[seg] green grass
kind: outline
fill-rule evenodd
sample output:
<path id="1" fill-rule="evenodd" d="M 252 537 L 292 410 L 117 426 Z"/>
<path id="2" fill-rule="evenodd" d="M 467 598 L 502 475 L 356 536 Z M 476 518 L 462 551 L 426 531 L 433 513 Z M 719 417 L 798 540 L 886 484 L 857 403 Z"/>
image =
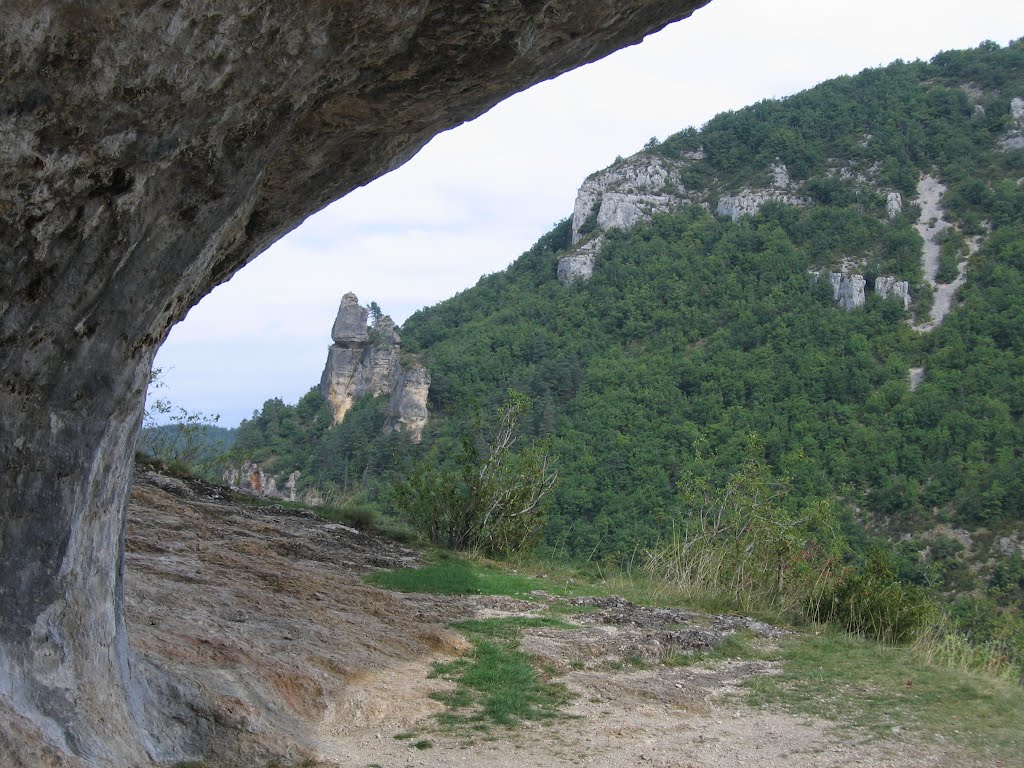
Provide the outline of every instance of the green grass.
<path id="1" fill-rule="evenodd" d="M 449 595 L 505 595 L 525 597 L 532 591 L 546 587 L 543 581 L 475 564 L 464 559 L 441 552 L 439 561 L 422 567 L 375 572 L 364 578 L 368 583 L 402 592 L 413 592 Z"/>
<path id="2" fill-rule="evenodd" d="M 540 721 L 563 717 L 561 708 L 572 698 L 564 686 L 548 682 L 545 673 L 537 668 L 532 658 L 517 648 L 523 627 L 570 627 L 554 617 L 512 617 L 461 622 L 451 625 L 464 633 L 474 646 L 472 652 L 465 657 L 444 663 L 436 662 L 430 676 L 456 682 L 455 690 L 433 693 L 434 698 L 446 705 L 450 711 L 439 716 L 442 724 L 458 728 L 469 727 L 486 733 L 495 726 L 512 728 L 524 721 Z"/>
<path id="3" fill-rule="evenodd" d="M 837 631 L 826 630 L 816 635 L 804 634 L 790 636 L 781 642 L 782 675 L 758 677 L 748 683 L 750 701 L 757 705 L 779 705 L 791 711 L 833 719 L 840 728 L 853 728 L 879 738 L 892 736 L 896 727 L 927 742 L 939 736 L 957 743 L 979 757 L 1016 764 L 1024 747 L 1020 724 L 1024 721 L 1024 687 L 981 674 L 953 670 L 927 663 L 910 648 L 881 645 Z"/>
<path id="4" fill-rule="evenodd" d="M 524 721 L 546 720 L 562 716 L 560 709 L 571 698 L 564 686 L 552 684 L 530 656 L 520 651 L 518 645 L 523 629 L 535 627 L 571 628 L 556 616 L 538 616 L 464 621 L 450 625 L 465 634 L 474 647 L 467 656 L 444 663 L 436 662 L 430 676 L 451 681 L 457 685 L 453 690 L 434 693 L 433 697 L 447 706 L 449 710 L 438 718 L 447 727 L 485 732 L 496 726 L 511 728 Z M 527 597 L 531 591 L 550 586 L 546 581 L 471 562 L 446 552 L 438 552 L 437 561 L 422 567 L 376 572 L 365 577 L 367 582 L 397 591 L 457 595 L 502 595 Z"/>

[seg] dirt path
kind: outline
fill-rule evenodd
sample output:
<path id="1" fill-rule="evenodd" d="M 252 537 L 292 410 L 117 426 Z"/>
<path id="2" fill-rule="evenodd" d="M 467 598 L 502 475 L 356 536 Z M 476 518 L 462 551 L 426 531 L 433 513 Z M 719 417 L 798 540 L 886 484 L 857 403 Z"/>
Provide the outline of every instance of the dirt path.
<path id="1" fill-rule="evenodd" d="M 742 765 L 763 768 L 838 768 L 842 766 L 869 766 L 877 768 L 965 765 L 958 749 L 948 753 L 896 740 L 870 743 L 842 734 L 826 721 L 748 707 L 740 701 L 739 685 L 755 676 L 774 674 L 775 664 L 762 661 L 728 661 L 688 668 L 656 666 L 640 669 L 621 663 L 628 658 L 656 659 L 663 653 L 670 627 L 693 626 L 674 633 L 686 643 L 739 629 L 762 631 L 767 644 L 779 635 L 772 627 L 732 617 L 706 617 L 682 611 L 661 611 L 620 605 L 577 618 L 579 628 L 528 630 L 521 646 L 559 674 L 557 678 L 576 696 L 566 719 L 543 725 L 532 725 L 472 741 L 440 731 L 432 719 L 388 720 L 359 729 L 338 722 L 326 730 L 322 759 L 344 765 L 390 768 L 437 768 L 454 765 L 474 765 L 498 768 L 539 768 L 543 766 L 657 766 L 667 768 L 734 768 Z M 496 609 L 491 599 L 483 598 L 464 605 L 472 616 L 526 615 L 538 609 L 529 603 L 516 612 L 506 603 Z M 420 750 L 410 746 L 418 739 L 430 740 L 432 747 Z M 395 740 L 394 734 L 417 732 L 411 740 Z"/>
<path id="2" fill-rule="evenodd" d="M 375 728 L 353 729 L 344 725 L 326 738 L 322 758 L 342 765 L 361 766 L 441 768 L 452 765 L 491 766 L 495 768 L 540 768 L 544 766 L 661 766 L 667 768 L 735 768 L 740 765 L 767 768 L 838 768 L 845 765 L 884 768 L 964 765 L 957 750 L 948 754 L 898 741 L 866 743 L 836 733 L 829 722 L 750 708 L 729 698 L 738 684 L 752 675 L 771 673 L 767 668 L 734 663 L 687 671 L 659 669 L 627 672 L 573 672 L 561 678 L 578 697 L 567 713 L 575 717 L 552 725 L 526 725 L 521 731 L 471 743 L 451 736 L 430 732 L 431 722 L 382 722 Z M 410 740 L 395 740 L 392 734 L 422 726 L 433 747 L 423 750 L 412 748 Z"/>
<path id="3" fill-rule="evenodd" d="M 938 240 L 944 232 L 952 226 L 943 219 L 944 212 L 941 206 L 941 199 L 947 188 L 934 178 L 925 174 L 918 182 L 917 189 L 918 195 L 917 202 L 921 210 L 920 216 L 915 228 L 921 236 L 924 242 L 922 253 L 922 269 L 925 281 L 934 289 L 934 301 L 928 321 L 911 326 L 917 331 L 928 332 L 940 325 L 951 309 L 956 293 L 965 282 L 966 260 L 958 263 L 958 277 L 948 284 L 938 283 L 936 279 L 939 267 L 940 247 Z M 967 240 L 971 256 L 978 249 L 977 239 Z"/>

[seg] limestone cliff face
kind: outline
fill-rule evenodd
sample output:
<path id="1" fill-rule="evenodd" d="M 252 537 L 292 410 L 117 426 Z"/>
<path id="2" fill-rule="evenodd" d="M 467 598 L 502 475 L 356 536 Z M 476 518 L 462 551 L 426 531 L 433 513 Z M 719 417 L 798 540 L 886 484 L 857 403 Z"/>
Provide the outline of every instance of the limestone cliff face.
<path id="1" fill-rule="evenodd" d="M 359 305 L 357 295 L 347 292 L 342 299 L 332 331 L 333 345 L 329 348 L 327 362 L 321 379 L 320 390 L 331 404 L 335 424 L 340 423 L 356 398 L 367 394 L 375 396 L 390 392 L 400 351 L 400 339 L 390 319 L 385 317 L 376 321 L 371 342 L 371 329 L 367 324 L 369 310 Z"/>
<path id="2" fill-rule="evenodd" d="M 898 297 L 902 302 L 905 309 L 909 309 L 912 303 L 910 294 L 908 281 L 901 281 L 892 276 L 878 276 L 875 281 L 875 291 L 880 297 L 885 298 L 892 296 Z"/>
<path id="3" fill-rule="evenodd" d="M 713 185 L 703 189 L 686 189 L 682 179 L 687 167 L 704 159 L 703 149 L 682 152 L 678 158 L 670 159 L 644 151 L 590 176 L 582 184 L 576 198 L 572 219 L 572 249 L 558 261 L 557 276 L 564 286 L 587 280 L 593 275 L 603 241 L 603 232 L 612 229 L 628 229 L 658 213 L 672 212 L 688 205 L 700 205 L 709 211 L 716 195 Z M 778 162 L 771 170 L 771 186 L 764 188 L 744 188 L 734 194 L 717 197 L 716 214 L 738 220 L 741 216 L 756 214 L 765 202 L 772 201 L 801 206 L 809 205 L 809 200 L 792 192 L 790 177 L 785 166 Z"/>
<path id="4" fill-rule="evenodd" d="M 686 201 L 685 194 L 681 189 L 677 167 L 660 157 L 645 155 L 638 155 L 587 178 L 581 186 L 575 202 L 572 220 L 572 243 L 580 242 L 589 219 L 602 229 L 617 228 L 626 229 L 658 212 L 669 211 L 679 207 Z"/>
<path id="5" fill-rule="evenodd" d="M 859 274 L 848 274 L 833 272 L 828 275 L 833 288 L 834 299 L 840 306 L 848 311 L 863 305 L 865 301 L 865 278 Z"/>
<path id="6" fill-rule="evenodd" d="M 557 264 L 557 277 L 562 284 L 567 286 L 579 281 L 589 280 L 593 274 L 597 253 L 603 243 L 603 238 L 598 236 L 576 247 L 570 255 L 560 258 Z"/>
<path id="7" fill-rule="evenodd" d="M 745 188 L 736 194 L 722 196 L 717 203 L 716 212 L 718 216 L 727 216 L 736 221 L 743 216 L 756 214 L 766 202 L 776 202 L 797 206 L 807 206 L 810 201 L 803 197 L 793 194 L 790 190 L 791 183 L 788 171 L 784 164 L 779 163 L 772 167 L 773 184 L 767 188 L 757 189 Z"/>
<path id="8" fill-rule="evenodd" d="M 892 219 L 899 215 L 903 209 L 903 203 L 901 194 L 899 192 L 891 191 L 887 193 L 886 210 L 888 218 Z"/>
<path id="9" fill-rule="evenodd" d="M 671 159 L 647 149 L 588 177 L 577 192 L 571 223 L 571 247 L 557 262 L 557 279 L 566 286 L 588 281 L 598 267 L 605 232 L 610 229 L 628 229 L 661 213 L 676 211 L 686 206 L 697 205 L 737 222 L 743 216 L 756 215 L 767 202 L 801 207 L 812 206 L 812 200 L 800 194 L 785 165 L 777 159 L 768 169 L 760 186 L 746 186 L 729 194 L 720 194 L 719 183 L 704 170 L 696 176 L 707 180 L 703 188 L 687 188 L 684 183 L 687 171 L 704 160 L 703 148 L 682 151 Z M 893 219 L 903 212 L 903 199 L 899 192 L 880 189 L 877 167 L 833 159 L 827 173 L 885 194 L 887 218 Z M 865 277 L 857 272 L 864 264 L 844 261 L 841 271 L 828 273 L 836 302 L 846 310 L 864 305 L 866 285 Z M 882 298 L 893 295 L 901 299 L 905 308 L 912 306 L 909 284 L 892 276 L 876 278 L 874 289 Z M 1024 100 L 1015 100 L 1021 102 L 1015 108 L 1024 122 Z M 824 273 L 813 272 L 816 280 Z"/>
<path id="10" fill-rule="evenodd" d="M 389 409 L 385 431 L 405 431 L 415 443 L 419 441 L 428 418 L 426 405 L 430 379 L 427 370 L 416 361 L 402 369 L 400 337 L 392 320 L 386 316 L 375 318 L 372 327 L 367 325 L 370 310 L 359 305 L 357 295 L 347 292 L 342 299 L 332 331 L 332 341 L 319 389 L 331 405 L 334 424 L 340 424 L 357 398 L 365 395 L 389 397 Z"/>
<path id="11" fill-rule="evenodd" d="M 757 190 L 745 189 L 736 195 L 720 197 L 716 209 L 716 213 L 721 216 L 727 216 L 736 221 L 743 216 L 756 214 L 766 202 L 778 202 L 786 204 L 800 206 L 807 205 L 808 201 L 804 198 L 781 191 L 772 189 L 765 189 Z"/>
<path id="12" fill-rule="evenodd" d="M 672 161 L 645 153 L 637 154 L 587 178 L 580 187 L 574 206 L 572 221 L 572 251 L 558 262 L 558 279 L 565 285 L 587 280 L 592 276 L 595 263 L 603 241 L 601 233 L 609 229 L 628 229 L 640 222 L 649 220 L 656 213 L 673 211 L 698 201 L 686 193 L 679 176 L 688 161 L 702 159 L 702 153 L 696 152 L 684 156 L 682 160 Z"/>
<path id="13" fill-rule="evenodd" d="M 283 485 L 283 490 L 279 490 L 274 476 L 268 474 L 257 464 L 251 461 L 247 461 L 237 467 L 232 467 L 225 470 L 222 475 L 222 480 L 228 487 L 248 492 L 261 497 L 278 498 L 295 502 L 301 500 L 297 491 L 297 485 L 301 472 L 297 470 L 289 474 Z"/>

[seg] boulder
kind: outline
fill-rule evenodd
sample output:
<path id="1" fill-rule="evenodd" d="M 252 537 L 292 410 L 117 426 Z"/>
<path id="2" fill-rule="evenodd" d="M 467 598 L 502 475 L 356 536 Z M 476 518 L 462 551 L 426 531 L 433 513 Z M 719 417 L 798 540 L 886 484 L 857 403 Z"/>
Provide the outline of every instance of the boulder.
<path id="1" fill-rule="evenodd" d="M 368 341 L 368 328 L 367 323 L 369 310 L 359 305 L 357 296 L 350 292 L 343 295 L 332 331 L 331 336 L 336 345 L 346 346 L 361 345 Z"/>

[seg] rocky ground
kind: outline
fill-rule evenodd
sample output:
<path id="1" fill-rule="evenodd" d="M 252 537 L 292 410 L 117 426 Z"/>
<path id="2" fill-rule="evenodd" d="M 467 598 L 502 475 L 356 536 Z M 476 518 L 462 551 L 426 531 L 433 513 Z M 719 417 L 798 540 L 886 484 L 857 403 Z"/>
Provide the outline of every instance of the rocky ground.
<path id="1" fill-rule="evenodd" d="M 563 766 L 784 767 L 960 765 L 959 757 L 907 741 L 868 742 L 823 721 L 747 707 L 734 695 L 742 681 L 775 671 L 772 661 L 731 661 L 681 668 L 658 665 L 667 650 L 706 649 L 740 628 L 770 646 L 782 631 L 748 619 L 640 607 L 618 598 L 576 598 L 588 612 L 566 615 L 574 629 L 537 628 L 524 633 L 522 648 L 539 657 L 576 696 L 566 718 L 467 740 L 464 735 L 443 732 L 432 717 L 443 707 L 428 694 L 450 684 L 427 677 L 433 660 L 455 657 L 470 646 L 446 625 L 460 619 L 537 613 L 559 598 L 539 592 L 531 602 L 505 597 L 448 597 L 398 594 L 363 584 L 361 577 L 370 571 L 416 564 L 418 553 L 391 541 L 281 507 L 253 507 L 227 496 L 225 489 L 139 470 L 132 495 L 127 545 L 126 608 L 136 663 L 166 669 L 167 693 L 182 699 L 182 719 L 191 719 L 195 750 L 207 753 L 210 766 L 300 765 L 309 760 L 331 766 Z M 420 750 L 394 736 L 412 731 L 426 736 L 433 746 Z M 28 765 L 60 764 L 41 750 L 20 752 Z M 6 738 L 29 738 L 7 723 Z"/>
<path id="2" fill-rule="evenodd" d="M 965 283 L 967 262 L 963 261 L 958 266 L 958 277 L 949 283 L 938 283 L 937 278 L 941 245 L 938 238 L 951 226 L 943 217 L 945 213 L 940 202 L 947 188 L 932 176 L 922 176 L 917 186 L 918 197 L 916 201 L 922 211 L 915 226 L 923 241 L 922 256 L 922 269 L 924 278 L 934 291 L 934 302 L 927 320 L 913 326 L 915 330 L 926 332 L 938 327 L 952 308 L 957 291 Z M 980 242 L 978 238 L 970 238 L 968 244 L 970 254 L 976 253 Z"/>

